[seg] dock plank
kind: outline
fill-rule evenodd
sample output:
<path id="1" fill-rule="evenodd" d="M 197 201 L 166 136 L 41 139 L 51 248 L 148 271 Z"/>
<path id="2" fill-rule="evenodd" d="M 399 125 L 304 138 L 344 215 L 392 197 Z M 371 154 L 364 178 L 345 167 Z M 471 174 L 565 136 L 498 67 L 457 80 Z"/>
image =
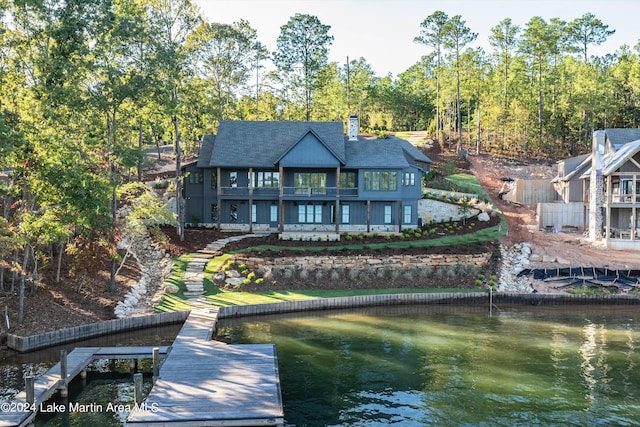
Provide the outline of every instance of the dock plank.
<path id="1" fill-rule="evenodd" d="M 275 345 L 271 344 L 230 345 L 209 340 L 218 313 L 198 313 L 192 318 L 193 312 L 185 322 L 160 370 L 160 375 L 142 407 L 131 412 L 125 426 L 244 426 L 283 425 L 284 418 Z"/>
<path id="2" fill-rule="evenodd" d="M 213 355 L 201 355 L 184 360 L 185 353 L 179 356 L 172 351 L 162 368 L 160 376 L 145 402 L 147 410 L 131 412 L 126 425 L 160 426 L 164 423 L 183 426 L 196 421 L 206 426 L 229 425 L 231 421 L 245 426 L 283 424 L 283 412 L 275 349 L 275 345 L 251 345 L 246 349 L 241 345 L 228 345 L 210 342 Z M 225 349 L 234 356 L 225 355 Z M 250 356 L 242 359 L 243 355 Z"/>

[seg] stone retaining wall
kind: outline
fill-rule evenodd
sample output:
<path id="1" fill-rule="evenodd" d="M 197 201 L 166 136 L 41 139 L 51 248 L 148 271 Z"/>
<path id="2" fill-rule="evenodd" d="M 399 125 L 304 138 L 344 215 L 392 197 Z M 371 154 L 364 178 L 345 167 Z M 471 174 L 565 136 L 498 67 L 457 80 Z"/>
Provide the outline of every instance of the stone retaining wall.
<path id="1" fill-rule="evenodd" d="M 492 256 L 489 252 L 480 254 L 464 255 L 455 254 L 447 255 L 438 254 L 434 255 L 398 255 L 374 257 L 368 256 L 320 256 L 282 257 L 251 257 L 240 254 L 233 256 L 236 262 L 246 264 L 251 271 L 264 266 L 281 269 L 334 269 L 338 268 L 361 269 L 367 268 L 406 269 L 444 267 L 450 267 L 461 264 L 466 265 L 475 265 L 479 267 L 486 265 Z"/>

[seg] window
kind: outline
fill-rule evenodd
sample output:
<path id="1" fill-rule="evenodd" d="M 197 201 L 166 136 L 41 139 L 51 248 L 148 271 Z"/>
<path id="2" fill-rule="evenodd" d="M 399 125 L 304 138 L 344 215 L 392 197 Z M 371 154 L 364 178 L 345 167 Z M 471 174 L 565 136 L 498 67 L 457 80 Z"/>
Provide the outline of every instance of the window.
<path id="1" fill-rule="evenodd" d="M 294 173 L 294 178 L 295 194 L 326 194 L 327 173 Z"/>
<path id="2" fill-rule="evenodd" d="M 407 205 L 403 207 L 404 214 L 403 215 L 403 222 L 406 224 L 410 224 L 412 221 L 412 207 L 408 205 Z"/>
<path id="3" fill-rule="evenodd" d="M 219 222 L 218 221 L 218 205 L 216 204 L 212 204 L 211 207 L 211 221 L 215 223 Z"/>
<path id="4" fill-rule="evenodd" d="M 215 170 L 213 170 L 211 174 L 211 188 L 213 189 L 217 189 L 218 186 L 217 181 L 217 171 Z"/>
<path id="5" fill-rule="evenodd" d="M 259 188 L 279 188 L 279 172 L 256 172 L 255 186 Z"/>
<path id="6" fill-rule="evenodd" d="M 231 205 L 230 206 L 230 215 L 229 219 L 231 223 L 237 223 L 238 219 L 238 214 L 237 205 L 233 204 Z"/>
<path id="7" fill-rule="evenodd" d="M 380 186 L 380 179 L 381 173 L 376 171 L 375 171 L 373 172 L 372 173 L 372 190 L 377 191 L 381 189 Z"/>
<path id="8" fill-rule="evenodd" d="M 233 171 L 229 173 L 229 186 L 233 188 L 236 188 L 238 185 L 238 172 L 234 171 Z"/>
<path id="9" fill-rule="evenodd" d="M 298 223 L 322 223 L 322 205 L 298 205 Z"/>
<path id="10" fill-rule="evenodd" d="M 405 186 L 414 186 L 415 184 L 415 173 L 411 173 L 405 172 L 403 175 L 402 185 Z"/>
<path id="11" fill-rule="evenodd" d="M 251 219 L 252 223 L 256 223 L 257 221 L 257 206 L 256 204 L 252 204 L 251 209 Z"/>
<path id="12" fill-rule="evenodd" d="M 188 176 L 188 183 L 191 184 L 201 184 L 203 181 L 203 176 L 201 173 L 197 172 L 190 172 Z"/>
<path id="13" fill-rule="evenodd" d="M 350 206 L 348 205 L 342 205 L 342 223 L 347 224 L 349 223 L 350 219 Z"/>
<path id="14" fill-rule="evenodd" d="M 384 224 L 391 224 L 392 220 L 392 216 L 391 211 L 392 213 L 392 209 L 391 205 L 384 205 Z"/>
<path id="15" fill-rule="evenodd" d="M 341 189 L 345 189 L 356 188 L 356 173 L 354 172 L 341 172 L 340 175 L 340 187 Z"/>
<path id="16" fill-rule="evenodd" d="M 397 191 L 397 172 L 377 171 L 365 171 L 364 174 L 364 189 L 372 191 Z"/>
<path id="17" fill-rule="evenodd" d="M 389 190 L 392 191 L 396 191 L 397 189 L 397 172 L 390 172 L 389 177 Z"/>
<path id="18" fill-rule="evenodd" d="M 278 222 L 278 210 L 277 205 L 273 204 L 270 207 L 270 222 L 274 223 L 277 222 Z"/>

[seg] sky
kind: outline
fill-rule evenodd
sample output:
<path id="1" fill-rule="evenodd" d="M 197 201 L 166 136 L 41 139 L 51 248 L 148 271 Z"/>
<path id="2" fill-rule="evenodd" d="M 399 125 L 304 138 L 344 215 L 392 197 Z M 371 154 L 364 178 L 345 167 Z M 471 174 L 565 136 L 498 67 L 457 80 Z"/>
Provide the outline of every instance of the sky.
<path id="1" fill-rule="evenodd" d="M 325 25 L 331 26 L 329 34 L 334 36 L 329 55 L 329 62 L 346 63 L 347 57 L 351 60 L 363 57 L 372 67 L 377 76 L 397 75 L 412 66 L 424 55 L 430 53 L 430 47 L 413 42 L 414 37 L 419 35 L 421 22 L 435 11 L 443 11 L 450 16 L 460 15 L 472 32 L 479 34 L 476 41 L 465 47 L 482 47 L 487 53 L 492 51 L 489 41 L 490 29 L 498 24 L 503 18 L 509 18 L 523 29 L 532 17 L 539 16 L 547 21 L 552 18 L 570 21 L 590 12 L 616 32 L 603 45 L 590 47 L 589 54 L 601 55 L 614 52 L 623 44 L 634 47 L 640 39 L 640 26 L 637 19 L 640 14 L 640 1 L 635 0 L 395 0 L 195 0 L 209 22 L 232 23 L 244 19 L 257 31 L 258 39 L 271 52 L 276 50 L 280 28 L 296 13 L 314 15 Z"/>

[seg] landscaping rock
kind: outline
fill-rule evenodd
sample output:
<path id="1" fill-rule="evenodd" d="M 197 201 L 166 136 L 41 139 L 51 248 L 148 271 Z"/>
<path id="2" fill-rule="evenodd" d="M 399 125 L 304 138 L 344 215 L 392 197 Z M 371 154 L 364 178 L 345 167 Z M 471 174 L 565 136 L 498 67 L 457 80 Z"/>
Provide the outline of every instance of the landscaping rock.
<path id="1" fill-rule="evenodd" d="M 175 285 L 171 284 L 167 285 L 166 285 L 164 289 L 165 293 L 172 294 L 179 292 L 179 287 Z"/>
<path id="2" fill-rule="evenodd" d="M 477 219 L 482 222 L 488 222 L 490 219 L 490 215 L 485 212 L 481 212 L 483 213 L 478 214 Z"/>

